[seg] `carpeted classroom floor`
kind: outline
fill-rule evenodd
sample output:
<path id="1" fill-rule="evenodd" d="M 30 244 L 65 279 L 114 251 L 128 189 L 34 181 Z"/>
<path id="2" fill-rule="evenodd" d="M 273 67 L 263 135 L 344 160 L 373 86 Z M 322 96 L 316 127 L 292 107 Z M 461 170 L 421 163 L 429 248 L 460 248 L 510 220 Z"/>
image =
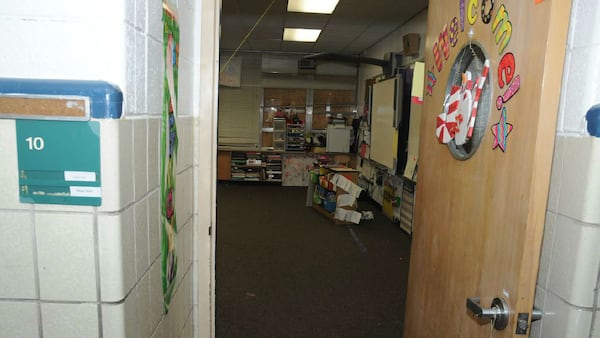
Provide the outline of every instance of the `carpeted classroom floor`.
<path id="1" fill-rule="evenodd" d="M 305 206 L 306 187 L 283 187 L 278 185 L 219 182 L 217 190 L 216 308 L 216 338 L 305 337 L 402 337 L 404 311 L 410 248 L 410 237 L 381 213 L 377 205 L 369 200 L 359 200 L 357 209 L 374 211 L 374 220 L 362 221 L 357 225 L 343 225 L 335 224 L 311 208 Z"/>

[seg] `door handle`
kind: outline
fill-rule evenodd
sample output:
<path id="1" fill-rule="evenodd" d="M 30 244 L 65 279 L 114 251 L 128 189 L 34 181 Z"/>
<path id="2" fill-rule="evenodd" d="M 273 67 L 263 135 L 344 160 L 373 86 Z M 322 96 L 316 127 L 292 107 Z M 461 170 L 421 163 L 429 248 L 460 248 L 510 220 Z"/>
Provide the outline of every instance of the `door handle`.
<path id="1" fill-rule="evenodd" d="M 477 318 L 482 319 L 488 319 L 493 321 L 494 329 L 498 330 L 502 330 L 506 328 L 508 324 L 509 318 L 509 308 L 507 302 L 500 298 L 494 298 L 490 308 L 485 308 L 481 307 L 480 301 L 480 297 L 473 297 L 471 298 L 467 298 L 466 306 Z"/>

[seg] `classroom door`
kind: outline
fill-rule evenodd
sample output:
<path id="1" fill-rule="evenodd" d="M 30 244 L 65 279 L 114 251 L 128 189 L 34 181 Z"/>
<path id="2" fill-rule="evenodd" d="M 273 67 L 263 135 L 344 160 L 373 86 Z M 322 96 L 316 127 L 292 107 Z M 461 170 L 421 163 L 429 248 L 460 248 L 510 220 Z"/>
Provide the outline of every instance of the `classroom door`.
<path id="1" fill-rule="evenodd" d="M 405 338 L 432 337 L 520 337 L 529 333 L 546 207 L 571 0 L 539 0 L 431 0 L 429 4 L 427 35 L 425 41 L 426 68 L 423 116 L 421 125 L 415 215 L 404 333 Z"/>

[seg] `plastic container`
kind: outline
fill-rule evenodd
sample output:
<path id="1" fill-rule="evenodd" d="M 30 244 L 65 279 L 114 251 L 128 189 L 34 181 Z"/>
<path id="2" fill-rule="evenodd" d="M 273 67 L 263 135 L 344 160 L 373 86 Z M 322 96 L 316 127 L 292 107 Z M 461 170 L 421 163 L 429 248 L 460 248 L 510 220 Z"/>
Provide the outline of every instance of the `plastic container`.
<path id="1" fill-rule="evenodd" d="M 323 199 L 323 206 L 326 210 L 330 212 L 334 212 L 336 208 L 336 202 L 325 199 L 324 201 Z"/>

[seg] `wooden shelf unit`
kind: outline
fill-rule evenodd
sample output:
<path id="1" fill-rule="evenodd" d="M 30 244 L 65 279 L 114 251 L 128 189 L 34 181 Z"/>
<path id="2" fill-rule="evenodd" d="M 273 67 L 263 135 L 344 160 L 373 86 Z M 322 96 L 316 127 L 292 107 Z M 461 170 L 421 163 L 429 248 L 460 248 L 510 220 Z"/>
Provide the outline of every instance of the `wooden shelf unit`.
<path id="1" fill-rule="evenodd" d="M 324 207 L 323 195 L 318 192 L 320 190 L 325 190 L 327 195 L 334 193 L 336 204 L 339 196 L 348 193 L 339 187 L 335 188 L 335 190 L 329 190 L 329 187 L 324 187 L 324 184 L 328 185 L 327 183 L 323 183 L 323 180 L 328 182 L 333 174 L 339 174 L 345 177 L 353 183 L 357 185 L 359 172 L 355 169 L 347 168 L 321 167 L 313 170 L 313 173 L 318 173 L 318 177 L 317 182 L 311 181 L 307 190 L 307 205 L 311 207 L 332 221 L 336 224 L 354 224 L 354 223 L 337 219 L 335 217 L 335 209 L 340 208 L 353 211 L 357 210 L 356 202 L 351 206 L 345 206 L 341 207 L 335 206 L 334 211 L 330 211 Z M 316 194 L 320 194 L 321 204 L 316 203 L 314 195 Z M 326 179 L 322 179 L 321 177 L 326 177 Z"/>

